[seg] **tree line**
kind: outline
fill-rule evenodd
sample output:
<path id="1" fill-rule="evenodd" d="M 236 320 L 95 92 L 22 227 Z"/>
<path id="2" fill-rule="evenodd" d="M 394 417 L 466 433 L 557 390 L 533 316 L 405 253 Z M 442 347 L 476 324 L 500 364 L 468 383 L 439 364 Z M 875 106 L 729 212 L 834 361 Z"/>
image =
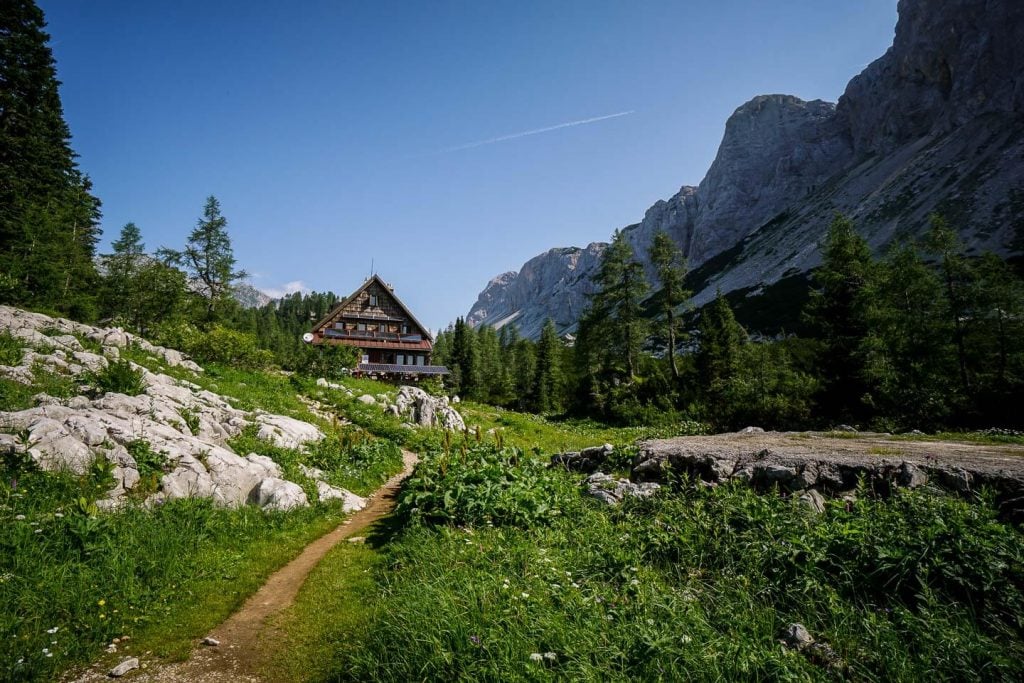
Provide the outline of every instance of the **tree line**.
<path id="1" fill-rule="evenodd" d="M 461 319 L 438 337 L 434 357 L 451 368 L 450 388 L 471 399 L 538 412 L 578 414 L 623 424 L 647 424 L 697 418 L 723 430 L 755 425 L 767 428 L 802 429 L 847 423 L 883 430 L 1024 426 L 1020 406 L 1024 400 L 1024 282 L 1010 264 L 992 253 L 971 256 L 942 216 L 932 216 L 929 234 L 920 242 L 897 244 L 877 258 L 849 219 L 837 215 L 822 242 L 823 264 L 811 274 L 811 296 L 801 315 L 808 333 L 768 339 L 752 337 L 737 321 L 729 302 L 720 294 L 697 311 L 690 310 L 686 261 L 667 233 L 657 233 L 648 253 L 657 280 L 655 293 L 625 236 L 617 231 L 603 255 L 595 277 L 596 289 L 570 348 L 560 337 L 549 319 L 538 343 L 519 338 L 511 323 L 497 332 L 486 326 L 473 330 Z"/>

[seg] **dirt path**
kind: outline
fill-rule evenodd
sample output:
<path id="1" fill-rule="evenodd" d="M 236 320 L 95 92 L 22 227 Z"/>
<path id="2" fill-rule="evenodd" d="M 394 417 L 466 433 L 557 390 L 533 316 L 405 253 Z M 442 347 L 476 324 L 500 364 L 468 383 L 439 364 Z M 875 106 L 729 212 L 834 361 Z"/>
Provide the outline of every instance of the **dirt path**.
<path id="1" fill-rule="evenodd" d="M 298 556 L 278 571 L 229 618 L 209 633 L 208 637 L 219 641 L 219 646 L 197 645 L 188 660 L 178 663 L 154 666 L 152 662 L 147 669 L 137 670 L 126 676 L 126 680 L 165 683 L 208 681 L 213 683 L 262 682 L 261 665 L 275 636 L 272 617 L 293 604 L 307 576 L 331 548 L 343 540 L 353 537 L 392 511 L 402 482 L 411 472 L 417 460 L 416 454 L 403 450 L 404 469 L 389 480 L 371 496 L 367 506 L 333 530 L 306 546 Z M 106 666 L 102 672 L 92 671 L 74 683 L 107 680 Z"/>

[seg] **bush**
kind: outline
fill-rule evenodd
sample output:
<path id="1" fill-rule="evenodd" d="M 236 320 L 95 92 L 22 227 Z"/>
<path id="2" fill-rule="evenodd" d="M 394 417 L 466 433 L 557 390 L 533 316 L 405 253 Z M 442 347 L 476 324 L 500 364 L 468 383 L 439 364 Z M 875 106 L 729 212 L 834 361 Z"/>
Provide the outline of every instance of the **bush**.
<path id="1" fill-rule="evenodd" d="M 337 379 L 346 375 L 357 364 L 359 357 L 359 350 L 353 347 L 328 344 L 315 345 L 303 343 L 293 355 L 289 361 L 290 369 L 311 377 L 321 377 L 329 379 Z"/>
<path id="2" fill-rule="evenodd" d="M 0 333 L 0 365 L 11 366 L 15 366 L 19 364 L 23 356 L 23 347 L 21 342 L 5 330 Z"/>
<path id="3" fill-rule="evenodd" d="M 180 350 L 201 361 L 225 364 L 241 368 L 259 369 L 269 367 L 273 361 L 273 353 L 258 347 L 257 338 L 253 335 L 216 325 L 206 332 L 188 323 L 178 322 L 157 327 L 154 331 L 154 337 L 159 344 Z"/>
<path id="4" fill-rule="evenodd" d="M 578 497 L 578 490 L 564 474 L 548 468 L 538 457 L 526 457 L 520 449 L 484 444 L 469 447 L 464 443 L 459 448 L 432 452 L 418 465 L 415 474 L 407 482 L 400 497 L 397 509 L 413 517 L 429 521 L 463 525 L 485 524 L 531 526 L 549 522 L 561 514 L 563 506 Z"/>
<path id="5" fill-rule="evenodd" d="M 109 362 L 106 368 L 90 375 L 90 380 L 99 393 L 105 393 L 112 392 L 135 396 L 145 392 L 145 386 L 142 371 L 135 369 L 130 361 L 122 359 Z"/>

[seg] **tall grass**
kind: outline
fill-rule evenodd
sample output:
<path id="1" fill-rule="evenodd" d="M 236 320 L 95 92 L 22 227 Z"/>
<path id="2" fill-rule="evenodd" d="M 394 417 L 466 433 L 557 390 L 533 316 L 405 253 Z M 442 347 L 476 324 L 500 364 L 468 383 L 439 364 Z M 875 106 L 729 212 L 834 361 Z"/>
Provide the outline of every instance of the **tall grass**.
<path id="1" fill-rule="evenodd" d="M 927 491 L 901 492 L 887 500 L 830 501 L 825 513 L 815 516 L 797 501 L 735 485 L 710 489 L 690 485 L 610 509 L 580 495 L 572 474 L 551 473 L 566 480 L 561 514 L 542 523 L 460 526 L 472 520 L 462 516 L 438 524 L 434 515 L 410 515 L 382 553 L 374 612 L 363 623 L 336 628 L 321 623 L 318 638 L 346 645 L 332 654 L 334 680 L 835 680 L 1019 680 L 1024 673 L 1024 540 L 1018 530 L 1000 523 L 989 501 L 975 504 Z M 804 655 L 778 645 L 783 629 L 798 621 L 835 650 L 836 660 Z M 437 458 L 423 464 L 437 483 L 433 498 L 438 502 L 466 477 L 442 476 Z M 481 507 L 488 509 L 486 488 L 505 473 L 476 483 Z"/>
<path id="2" fill-rule="evenodd" d="M 5 468 L 0 479 L 0 646 L 0 681 L 49 680 L 69 665 L 95 658 L 112 638 L 129 635 L 140 649 L 155 649 L 158 653 L 180 655 L 190 648 L 190 640 L 216 624 L 262 583 L 263 577 L 292 556 L 300 547 L 339 522 L 342 516 L 337 506 L 304 509 L 288 513 L 269 513 L 249 507 L 232 510 L 214 507 L 206 500 L 177 500 L 149 509 L 134 505 L 114 514 L 100 514 L 90 502 L 110 486 L 103 471 L 86 478 Z"/>

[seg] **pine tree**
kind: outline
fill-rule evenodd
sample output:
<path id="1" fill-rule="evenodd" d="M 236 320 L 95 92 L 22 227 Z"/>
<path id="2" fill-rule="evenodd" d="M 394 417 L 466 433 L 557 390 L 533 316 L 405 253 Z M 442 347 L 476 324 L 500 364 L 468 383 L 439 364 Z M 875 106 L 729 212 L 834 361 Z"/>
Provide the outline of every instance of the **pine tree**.
<path id="1" fill-rule="evenodd" d="M 829 417 L 844 419 L 853 419 L 865 415 L 864 401 L 867 391 L 864 375 L 863 345 L 868 333 L 866 291 L 873 275 L 874 262 L 866 241 L 857 234 L 851 221 L 838 214 L 830 226 L 822 247 L 823 265 L 811 274 L 814 286 L 805 313 L 805 318 L 822 345 L 820 361 L 823 384 L 820 405 Z"/>
<path id="2" fill-rule="evenodd" d="M 476 336 L 471 328 L 460 316 L 456 321 L 453 331 L 451 353 L 453 377 L 456 383 L 456 390 L 465 398 L 478 398 L 480 389 L 479 362 Z"/>
<path id="3" fill-rule="evenodd" d="M 660 325 L 660 329 L 666 340 L 668 362 L 674 380 L 678 380 L 680 375 L 676 359 L 676 347 L 680 333 L 680 322 L 675 311 L 692 296 L 692 292 L 688 291 L 684 285 L 687 269 L 682 253 L 665 231 L 659 231 L 655 234 L 649 253 L 649 258 L 654 266 L 661 288 L 657 295 L 660 310 L 665 319 Z"/>
<path id="4" fill-rule="evenodd" d="M 159 252 L 167 263 L 182 266 L 193 280 L 200 298 L 206 322 L 213 322 L 222 317 L 234 304 L 232 293 L 234 284 L 248 275 L 243 271 L 235 271 L 235 260 L 227 228 L 227 219 L 222 216 L 219 201 L 212 195 L 206 199 L 203 215 L 190 235 L 185 249 L 181 252 L 165 248 Z"/>
<path id="5" fill-rule="evenodd" d="M 0 295 L 9 301 L 54 307 L 79 318 L 92 318 L 97 277 L 93 260 L 99 235 L 99 202 L 91 193 L 91 182 L 79 172 L 70 143 L 70 132 L 64 120 L 54 62 L 48 43 L 43 12 L 30 0 L 11 0 L 0 4 L 0 275 Z"/>

